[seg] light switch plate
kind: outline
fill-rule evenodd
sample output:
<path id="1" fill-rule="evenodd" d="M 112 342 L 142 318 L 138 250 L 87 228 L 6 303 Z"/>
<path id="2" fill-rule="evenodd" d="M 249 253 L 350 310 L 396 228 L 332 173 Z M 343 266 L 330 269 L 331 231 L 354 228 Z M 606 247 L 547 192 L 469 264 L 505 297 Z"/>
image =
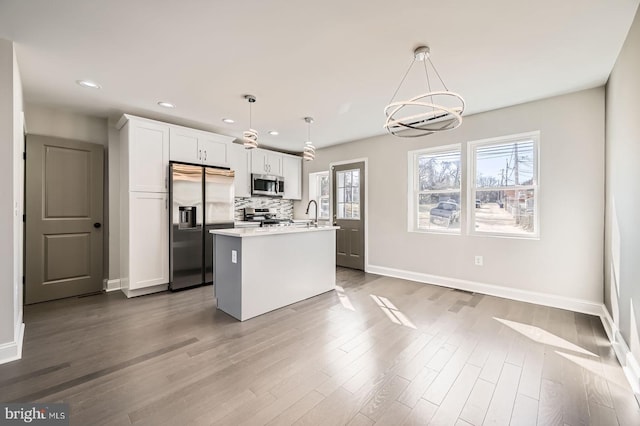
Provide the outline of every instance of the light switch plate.
<path id="1" fill-rule="evenodd" d="M 232 250 L 231 253 L 231 259 L 232 263 L 237 263 L 237 252 L 236 250 Z"/>
<path id="2" fill-rule="evenodd" d="M 477 255 L 475 257 L 475 265 L 478 266 L 483 266 L 483 256 Z"/>

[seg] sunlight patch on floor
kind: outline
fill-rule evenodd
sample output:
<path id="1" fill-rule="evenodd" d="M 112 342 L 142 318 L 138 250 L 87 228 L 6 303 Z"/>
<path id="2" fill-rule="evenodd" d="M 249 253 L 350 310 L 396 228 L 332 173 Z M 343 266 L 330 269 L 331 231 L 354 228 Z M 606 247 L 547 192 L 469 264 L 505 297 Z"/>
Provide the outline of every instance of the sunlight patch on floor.
<path id="1" fill-rule="evenodd" d="M 414 329 L 417 327 L 410 321 L 408 317 L 401 312 L 391 301 L 384 297 L 371 294 L 370 296 L 378 306 L 386 315 L 391 321 L 399 325 L 402 325 Z"/>
<path id="2" fill-rule="evenodd" d="M 557 351 L 553 351 L 557 354 L 574 363 L 592 373 L 601 377 L 609 382 L 621 387 L 625 389 L 629 389 L 629 383 L 625 380 L 624 375 L 619 374 L 615 374 L 618 367 L 608 367 L 596 360 L 585 358 L 578 356 Z M 608 368 L 612 371 L 607 372 Z"/>
<path id="3" fill-rule="evenodd" d="M 496 320 L 536 342 L 548 345 L 594 357 L 598 357 L 599 356 L 560 337 L 538 327 L 526 324 L 493 317 Z"/>
<path id="4" fill-rule="evenodd" d="M 343 307 L 347 309 L 355 312 L 355 308 L 349 298 L 346 294 L 343 287 L 336 285 L 336 292 Z"/>

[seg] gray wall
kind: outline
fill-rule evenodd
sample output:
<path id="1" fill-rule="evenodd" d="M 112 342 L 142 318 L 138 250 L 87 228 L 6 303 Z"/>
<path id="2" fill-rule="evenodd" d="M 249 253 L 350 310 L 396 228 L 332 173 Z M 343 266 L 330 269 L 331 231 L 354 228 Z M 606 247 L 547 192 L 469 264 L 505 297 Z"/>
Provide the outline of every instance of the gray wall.
<path id="1" fill-rule="evenodd" d="M 604 208 L 604 87 L 584 91 L 466 117 L 461 127 L 452 131 L 415 139 L 401 139 L 386 135 L 318 150 L 316 160 L 303 165 L 303 201 L 295 204 L 294 217 L 303 217 L 308 195 L 308 173 L 327 170 L 330 162 L 368 157 L 369 220 L 368 245 L 369 264 L 451 279 L 458 279 L 598 303 L 602 303 Z M 407 151 L 416 149 L 458 143 L 463 143 L 463 167 L 466 167 L 467 146 L 464 142 L 525 132 L 540 130 L 540 240 L 477 236 L 414 233 L 407 232 Z M 474 266 L 474 255 L 484 255 L 484 267 Z M 461 227 L 465 228 L 466 215 L 463 211 Z"/>
<path id="2" fill-rule="evenodd" d="M 23 109 L 21 82 L 12 42 L 0 38 L 0 197 L 3 201 L 0 205 L 0 274 L 0 363 L 6 358 L 17 355 L 18 336 L 19 328 L 22 322 L 22 248 L 23 240 L 21 215 L 23 210 L 22 155 L 23 150 L 22 113 Z"/>
<path id="3" fill-rule="evenodd" d="M 87 116 L 57 108 L 30 103 L 26 103 L 25 108 L 25 113 L 27 125 L 27 133 L 71 139 L 99 144 L 106 146 L 108 138 L 107 129 L 107 119 Z"/>
<path id="4" fill-rule="evenodd" d="M 640 361 L 640 336 L 638 332 L 640 328 L 640 265 L 638 258 L 640 251 L 640 169 L 638 165 L 640 155 L 640 10 L 636 15 L 635 19 L 607 84 L 606 109 L 606 219 L 605 246 L 605 303 L 620 331 L 636 359 Z"/>

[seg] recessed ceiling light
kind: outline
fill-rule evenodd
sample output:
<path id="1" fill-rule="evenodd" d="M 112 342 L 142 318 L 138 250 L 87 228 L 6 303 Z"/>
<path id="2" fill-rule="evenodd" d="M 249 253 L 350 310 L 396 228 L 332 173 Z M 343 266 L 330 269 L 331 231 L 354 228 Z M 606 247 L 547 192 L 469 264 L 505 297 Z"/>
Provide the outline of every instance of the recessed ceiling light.
<path id="1" fill-rule="evenodd" d="M 232 119 L 228 118 L 223 118 L 222 121 L 226 123 L 231 124 L 235 123 L 236 122 Z"/>
<path id="2" fill-rule="evenodd" d="M 279 135 L 279 132 L 275 130 L 272 130 L 268 132 L 270 135 L 275 136 Z"/>
<path id="3" fill-rule="evenodd" d="M 165 108 L 175 108 L 175 105 L 169 102 L 161 101 L 160 101 L 156 103 L 159 105 Z"/>
<path id="4" fill-rule="evenodd" d="M 101 85 L 95 82 L 88 80 L 77 80 L 76 83 L 81 86 L 83 87 L 96 89 L 100 89 L 101 87 Z"/>

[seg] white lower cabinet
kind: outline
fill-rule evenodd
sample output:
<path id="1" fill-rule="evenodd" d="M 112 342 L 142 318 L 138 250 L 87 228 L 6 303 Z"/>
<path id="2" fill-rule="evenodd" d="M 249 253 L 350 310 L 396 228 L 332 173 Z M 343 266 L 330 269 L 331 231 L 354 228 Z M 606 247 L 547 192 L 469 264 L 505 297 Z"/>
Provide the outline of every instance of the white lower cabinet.
<path id="1" fill-rule="evenodd" d="M 123 290 L 127 296 L 132 297 L 150 292 L 162 290 L 168 285 L 169 279 L 168 193 L 129 192 L 128 209 L 128 222 L 121 224 L 121 235 L 123 239 L 121 243 L 121 272 L 123 276 Z"/>

